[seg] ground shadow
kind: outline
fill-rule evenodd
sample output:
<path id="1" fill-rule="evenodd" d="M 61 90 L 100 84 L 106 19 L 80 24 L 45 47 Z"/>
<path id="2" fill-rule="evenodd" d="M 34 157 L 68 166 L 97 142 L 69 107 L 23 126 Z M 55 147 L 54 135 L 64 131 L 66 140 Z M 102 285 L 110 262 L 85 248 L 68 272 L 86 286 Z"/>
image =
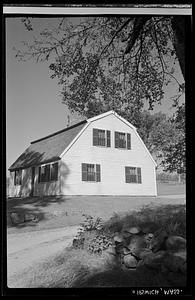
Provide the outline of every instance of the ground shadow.
<path id="1" fill-rule="evenodd" d="M 120 268 L 115 267 L 103 272 L 99 272 L 96 274 L 90 275 L 86 277 L 82 275 L 73 282 L 72 287 L 82 288 L 87 287 L 173 287 L 177 286 L 182 287 L 186 285 L 186 279 L 185 275 L 173 273 L 168 275 L 161 272 L 144 267 L 134 270 L 123 270 Z"/>
<path id="2" fill-rule="evenodd" d="M 20 197 L 8 198 L 6 203 L 7 213 L 7 226 L 12 227 L 23 228 L 29 226 L 35 226 L 39 222 L 47 219 L 46 214 L 43 209 L 53 204 L 59 204 L 63 203 L 68 200 L 67 196 L 63 195 L 55 195 L 56 185 L 48 183 L 42 183 L 41 190 L 42 195 L 38 196 L 28 197 Z M 60 175 L 58 180 L 63 188 L 66 186 L 66 182 L 67 178 L 70 173 L 68 166 L 63 162 L 60 163 L 60 168 L 58 171 Z M 31 220 L 30 215 L 34 215 L 35 220 Z M 48 194 L 49 192 L 52 196 L 43 196 Z M 28 179 L 31 180 L 31 178 Z"/>

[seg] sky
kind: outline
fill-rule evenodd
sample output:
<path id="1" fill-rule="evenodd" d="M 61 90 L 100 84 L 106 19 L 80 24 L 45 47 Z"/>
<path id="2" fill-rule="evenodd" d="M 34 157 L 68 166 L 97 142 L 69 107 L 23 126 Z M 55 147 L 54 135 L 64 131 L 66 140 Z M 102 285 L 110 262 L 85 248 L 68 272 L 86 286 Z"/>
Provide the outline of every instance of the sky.
<path id="1" fill-rule="evenodd" d="M 35 63 L 34 61 L 18 62 L 15 57 L 15 53 L 12 47 L 21 48 L 20 42 L 29 39 L 29 35 L 36 34 L 40 28 L 48 24 L 55 25 L 56 18 L 44 19 L 37 19 L 36 23 L 33 20 L 33 32 L 27 32 L 19 18 L 10 17 L 6 19 L 6 81 L 6 151 L 7 169 L 15 161 L 30 144 L 30 142 L 50 134 L 67 127 L 67 117 L 69 114 L 71 123 L 77 123 L 84 118 L 75 114 L 71 114 L 66 105 L 61 103 L 61 98 L 60 93 L 61 89 L 56 80 L 50 78 L 51 74 L 48 67 L 50 63 Z M 152 113 L 160 111 L 170 116 L 173 112 L 170 103 L 170 96 L 174 94 L 174 91 L 177 87 L 173 84 L 168 86 L 163 100 L 161 105 L 156 105 Z"/>

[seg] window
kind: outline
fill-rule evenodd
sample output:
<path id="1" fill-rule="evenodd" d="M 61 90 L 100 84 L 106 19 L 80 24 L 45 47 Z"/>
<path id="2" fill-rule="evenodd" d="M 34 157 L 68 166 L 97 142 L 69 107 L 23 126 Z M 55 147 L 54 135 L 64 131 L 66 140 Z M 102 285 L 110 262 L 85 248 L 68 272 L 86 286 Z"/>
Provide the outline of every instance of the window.
<path id="1" fill-rule="evenodd" d="M 51 164 L 51 181 L 57 181 L 58 179 L 58 163 L 55 163 Z"/>
<path id="2" fill-rule="evenodd" d="M 109 130 L 105 130 L 93 128 L 93 145 L 95 146 L 99 146 L 110 147 L 111 145 L 111 135 Z"/>
<path id="3" fill-rule="evenodd" d="M 14 185 L 21 185 L 22 183 L 22 169 L 20 170 L 16 170 L 14 174 Z"/>
<path id="4" fill-rule="evenodd" d="M 131 149 L 131 135 L 129 133 L 119 132 L 115 132 L 115 148 Z"/>
<path id="5" fill-rule="evenodd" d="M 125 175 L 126 183 L 142 183 L 141 178 L 141 168 L 137 167 L 139 168 L 133 167 L 125 167 Z"/>
<path id="6" fill-rule="evenodd" d="M 87 181 L 100 182 L 101 180 L 100 169 L 100 165 L 98 164 L 94 165 L 96 164 L 90 164 L 82 163 L 82 181 Z"/>
<path id="7" fill-rule="evenodd" d="M 52 163 L 54 164 L 49 164 L 42 166 L 39 167 L 39 172 L 38 181 L 39 183 L 42 182 L 57 181 L 58 179 L 58 163 Z"/>

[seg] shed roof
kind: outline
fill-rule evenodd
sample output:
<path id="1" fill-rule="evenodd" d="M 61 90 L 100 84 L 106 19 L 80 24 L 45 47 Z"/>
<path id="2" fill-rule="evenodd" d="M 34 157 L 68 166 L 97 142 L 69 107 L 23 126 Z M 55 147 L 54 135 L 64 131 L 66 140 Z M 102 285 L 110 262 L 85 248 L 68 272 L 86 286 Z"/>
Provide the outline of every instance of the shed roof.
<path id="1" fill-rule="evenodd" d="M 64 150 L 72 141 L 85 125 L 87 121 L 85 120 L 76 124 L 64 129 L 42 138 L 35 141 L 31 142 L 31 144 L 19 157 L 10 167 L 9 170 L 12 171 L 16 169 L 26 168 L 28 167 L 59 160 L 60 159 L 60 155 Z"/>

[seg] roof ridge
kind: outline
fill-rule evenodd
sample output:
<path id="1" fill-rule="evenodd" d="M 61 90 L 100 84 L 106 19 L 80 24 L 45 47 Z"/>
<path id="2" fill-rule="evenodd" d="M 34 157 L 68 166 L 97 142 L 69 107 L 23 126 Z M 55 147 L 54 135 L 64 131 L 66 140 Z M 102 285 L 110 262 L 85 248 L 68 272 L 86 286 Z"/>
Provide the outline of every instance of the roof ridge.
<path id="1" fill-rule="evenodd" d="M 42 138 L 32 141 L 30 144 L 33 144 L 46 139 L 59 134 L 63 132 L 67 131 L 71 129 L 87 122 L 87 120 L 82 120 L 84 121 L 81 121 L 68 127 L 61 130 L 53 133 Z"/>

